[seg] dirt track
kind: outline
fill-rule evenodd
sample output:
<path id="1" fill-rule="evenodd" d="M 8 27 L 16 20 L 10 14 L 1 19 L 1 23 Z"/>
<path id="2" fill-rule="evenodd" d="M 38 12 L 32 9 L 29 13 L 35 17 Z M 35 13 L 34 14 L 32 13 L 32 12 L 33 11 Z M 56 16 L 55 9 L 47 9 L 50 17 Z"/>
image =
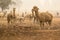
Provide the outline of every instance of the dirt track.
<path id="1" fill-rule="evenodd" d="M 53 22 L 51 27 L 47 25 L 45 25 L 45 26 L 41 31 L 39 24 L 34 23 L 36 24 L 34 24 L 30 22 L 29 24 L 29 20 L 26 24 L 24 23 L 19 23 L 21 24 L 17 23 L 12 25 L 13 24 L 7 25 L 7 24 L 5 20 L 3 22 L 3 19 L 0 23 L 0 40 L 60 40 L 60 18 L 55 18 L 54 17 Z M 2 21 L 2 25 L 1 23 Z M 49 28 L 51 29 L 48 29 Z"/>

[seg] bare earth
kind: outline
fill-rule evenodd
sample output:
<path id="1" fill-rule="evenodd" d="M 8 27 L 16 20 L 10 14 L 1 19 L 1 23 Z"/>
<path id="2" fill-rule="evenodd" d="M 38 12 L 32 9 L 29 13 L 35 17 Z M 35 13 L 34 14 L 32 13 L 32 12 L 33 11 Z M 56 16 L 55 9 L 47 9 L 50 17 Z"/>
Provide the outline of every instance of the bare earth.
<path id="1" fill-rule="evenodd" d="M 20 23 L 16 22 L 15 24 L 11 23 L 13 24 L 7 24 L 7 23 L 6 19 L 0 19 L 0 40 L 60 40 L 60 18 L 54 18 L 52 22 L 52 26 L 47 25 L 45 24 L 44 28 L 40 29 L 42 28 L 38 25 L 40 24 L 34 23 L 33 22 L 28 20 L 21 23 L 19 22 Z"/>

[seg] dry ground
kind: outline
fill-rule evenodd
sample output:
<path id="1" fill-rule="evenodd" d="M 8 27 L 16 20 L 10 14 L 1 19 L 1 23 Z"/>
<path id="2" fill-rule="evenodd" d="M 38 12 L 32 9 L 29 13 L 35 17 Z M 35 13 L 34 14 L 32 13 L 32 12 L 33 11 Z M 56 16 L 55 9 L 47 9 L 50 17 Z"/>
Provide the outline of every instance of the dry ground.
<path id="1" fill-rule="evenodd" d="M 15 24 L 11 23 L 13 24 L 8 24 L 7 26 L 7 22 L 6 19 L 2 19 L 1 17 L 0 22 L 0 40 L 60 40 L 60 18 L 54 18 L 52 22 L 52 26 L 49 26 L 45 24 L 44 28 L 43 29 L 39 29 L 42 28 L 38 25 L 40 24 L 34 23 L 33 22 L 28 20 L 21 23 L 19 22 L 20 23 L 16 22 Z M 49 28 L 49 29 L 48 30 L 48 28 Z"/>

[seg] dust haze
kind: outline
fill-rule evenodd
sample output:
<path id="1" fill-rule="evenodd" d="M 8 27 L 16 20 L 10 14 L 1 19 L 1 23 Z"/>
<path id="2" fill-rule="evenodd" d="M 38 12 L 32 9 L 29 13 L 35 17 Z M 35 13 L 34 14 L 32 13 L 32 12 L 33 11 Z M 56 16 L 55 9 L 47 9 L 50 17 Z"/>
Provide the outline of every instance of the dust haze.
<path id="1" fill-rule="evenodd" d="M 0 40 L 60 40 L 60 5 L 59 7 L 60 3 L 60 0 L 9 0 L 3 1 L 5 0 L 0 0 Z"/>

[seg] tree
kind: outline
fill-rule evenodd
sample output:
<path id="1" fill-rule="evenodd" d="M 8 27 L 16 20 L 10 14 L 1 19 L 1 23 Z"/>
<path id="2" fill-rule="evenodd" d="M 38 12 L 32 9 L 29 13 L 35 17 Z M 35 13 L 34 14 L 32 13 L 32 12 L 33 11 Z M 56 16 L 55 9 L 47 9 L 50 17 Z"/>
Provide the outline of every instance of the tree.
<path id="1" fill-rule="evenodd" d="M 59 14 L 59 12 L 57 12 L 57 17 Z"/>
<path id="2" fill-rule="evenodd" d="M 2 11 L 9 8 L 9 4 L 14 4 L 16 3 L 11 0 L 0 0 L 0 7 L 2 10 Z"/>

